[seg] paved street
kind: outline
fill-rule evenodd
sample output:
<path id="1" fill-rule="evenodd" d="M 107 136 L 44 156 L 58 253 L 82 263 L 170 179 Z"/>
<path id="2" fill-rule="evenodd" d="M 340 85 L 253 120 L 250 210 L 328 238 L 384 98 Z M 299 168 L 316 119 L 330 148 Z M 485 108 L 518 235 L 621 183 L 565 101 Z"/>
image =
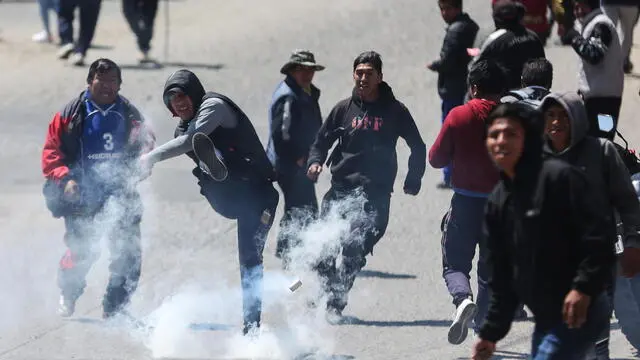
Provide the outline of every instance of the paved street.
<path id="1" fill-rule="evenodd" d="M 145 201 L 143 273 L 139 289 L 133 298 L 132 312 L 156 327 L 147 329 L 102 324 L 101 300 L 107 278 L 108 254 L 107 250 L 88 276 L 89 285 L 72 319 L 62 320 L 56 314 L 58 295 L 56 280 L 57 262 L 63 251 L 63 222 L 50 217 L 41 194 L 40 152 L 51 116 L 84 88 L 88 68 L 74 68 L 55 58 L 55 46 L 31 43 L 30 36 L 40 29 L 36 3 L 0 1 L 0 165 L 0 339 L 0 359 L 195 359 L 288 358 L 304 349 L 316 349 L 328 359 L 387 360 L 391 359 L 442 360 L 469 358 L 473 336 L 460 346 L 448 345 L 446 334 L 454 308 L 441 277 L 440 222 L 450 199 L 450 192 L 436 189 L 442 173 L 428 167 L 421 193 L 415 198 L 402 193 L 408 153 L 406 143 L 399 141 L 399 168 L 388 230 L 355 285 L 345 314 L 349 323 L 330 327 L 320 316 L 303 312 L 306 296 L 312 294 L 314 280 L 306 274 L 281 273 L 279 261 L 274 257 L 276 225 L 265 248 L 266 286 L 265 334 L 257 344 L 246 344 L 240 336 L 241 310 L 235 224 L 214 213 L 200 194 L 191 170 L 193 163 L 186 156 L 157 164 L 151 177 L 142 186 Z M 169 74 L 184 66 L 199 75 L 206 88 L 228 95 L 248 113 L 266 145 L 268 106 L 272 92 L 280 78 L 279 69 L 294 48 L 310 48 L 327 70 L 316 74 L 315 83 L 322 91 L 320 102 L 325 116 L 336 102 L 350 95 L 352 63 L 358 53 L 372 48 L 382 54 L 384 78 L 411 111 L 428 146 L 434 141 L 440 125 L 440 102 L 436 89 L 436 75 L 426 70 L 424 64 L 438 56 L 445 28 L 435 1 L 403 0 L 296 1 L 292 0 L 174 0 L 169 3 L 169 57 L 164 59 L 167 2 L 160 2 L 152 53 L 166 65 L 158 70 L 137 67 L 135 41 L 120 11 L 120 1 L 104 1 L 89 63 L 99 57 L 109 57 L 123 66 L 122 94 L 132 100 L 152 122 L 160 143 L 171 138 L 176 123 L 162 103 L 162 87 Z M 556 46 L 553 38 L 546 50 L 555 68 L 554 90 L 576 89 L 577 57 L 570 48 Z M 638 77 L 627 76 L 620 129 L 631 143 L 640 145 Z M 515 323 L 508 337 L 499 343 L 496 359 L 526 359 L 532 322 Z M 487 33 L 492 27 L 489 1 L 466 1 L 466 9 Z M 633 359 L 633 351 L 613 322 L 612 359 Z M 318 241 L 338 230 L 338 223 L 321 224 L 305 238 Z M 316 185 L 321 197 L 330 185 L 327 170 Z M 300 275 L 304 287 L 292 294 L 286 287 Z M 634 61 L 640 67 L 640 53 L 636 47 Z"/>

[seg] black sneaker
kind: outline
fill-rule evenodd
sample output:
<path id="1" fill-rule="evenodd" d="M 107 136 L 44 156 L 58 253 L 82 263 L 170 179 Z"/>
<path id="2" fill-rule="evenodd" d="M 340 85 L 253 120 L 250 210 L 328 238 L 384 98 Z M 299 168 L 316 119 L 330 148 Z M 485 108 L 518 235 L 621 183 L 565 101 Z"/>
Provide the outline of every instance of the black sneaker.
<path id="1" fill-rule="evenodd" d="M 219 181 L 224 181 L 228 175 L 228 171 L 226 166 L 223 161 L 216 152 L 215 146 L 209 137 L 203 133 L 195 133 L 192 139 L 192 147 L 195 154 L 199 161 L 199 167 L 214 180 Z"/>

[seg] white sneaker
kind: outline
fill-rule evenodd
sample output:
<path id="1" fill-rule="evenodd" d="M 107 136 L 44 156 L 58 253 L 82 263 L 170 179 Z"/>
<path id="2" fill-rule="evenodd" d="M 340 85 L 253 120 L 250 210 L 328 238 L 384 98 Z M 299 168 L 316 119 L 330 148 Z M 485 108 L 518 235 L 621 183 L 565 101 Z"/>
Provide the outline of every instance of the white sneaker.
<path id="1" fill-rule="evenodd" d="M 448 338 L 449 343 L 456 345 L 460 344 L 467 338 L 469 324 L 477 313 L 477 306 L 471 299 L 466 299 L 457 307 L 453 322 L 449 329 Z"/>
<path id="2" fill-rule="evenodd" d="M 70 56 L 74 49 L 74 44 L 70 43 L 68 43 L 60 47 L 57 53 L 57 57 L 60 59 L 66 59 Z"/>
<path id="3" fill-rule="evenodd" d="M 80 53 L 75 53 L 69 58 L 69 62 L 71 65 L 78 66 L 83 66 L 84 64 L 84 56 Z"/>
<path id="4" fill-rule="evenodd" d="M 57 311 L 59 316 L 64 317 L 68 317 L 72 316 L 75 311 L 75 303 L 74 299 L 66 298 L 62 295 L 60 297 L 58 310 Z"/>
<path id="5" fill-rule="evenodd" d="M 50 43 L 52 42 L 52 38 L 50 34 L 43 30 L 43 31 L 37 33 L 32 36 L 32 41 L 39 43 Z"/>

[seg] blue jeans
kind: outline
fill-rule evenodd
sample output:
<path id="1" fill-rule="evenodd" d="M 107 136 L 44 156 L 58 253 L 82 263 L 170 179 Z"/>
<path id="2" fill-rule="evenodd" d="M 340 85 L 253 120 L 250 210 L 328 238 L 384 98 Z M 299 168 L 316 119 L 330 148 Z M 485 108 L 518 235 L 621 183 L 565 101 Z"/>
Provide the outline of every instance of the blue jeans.
<path id="1" fill-rule="evenodd" d="M 56 14 L 58 10 L 58 0 L 38 0 L 39 6 L 39 11 L 43 26 L 44 30 L 49 34 L 51 34 L 50 27 L 49 14 L 49 10 L 54 11 Z"/>
<path id="2" fill-rule="evenodd" d="M 227 218 L 237 220 L 237 236 L 241 279 L 243 295 L 243 316 L 245 325 L 254 324 L 260 324 L 262 303 L 263 252 L 268 233 L 272 225 L 279 199 L 279 194 L 271 183 L 257 184 L 247 181 L 228 178 L 224 181 L 218 183 L 195 169 L 194 174 L 198 174 L 200 191 L 217 213 Z"/>
<path id="3" fill-rule="evenodd" d="M 531 357 L 532 360 L 583 360 L 596 341 L 603 327 L 609 322 L 610 306 L 609 300 L 606 294 L 603 293 L 593 299 L 588 311 L 587 320 L 580 329 L 570 329 L 563 323 L 557 325 L 547 330 L 536 329 L 533 335 Z"/>
<path id="4" fill-rule="evenodd" d="M 486 248 L 482 241 L 482 230 L 486 198 L 467 196 L 454 192 L 449 210 L 443 219 L 442 228 L 443 232 L 442 241 L 443 276 L 449 292 L 456 307 L 465 299 L 473 296 L 470 283 L 470 275 L 477 245 L 479 249 L 479 254 L 477 265 L 478 291 L 476 301 L 478 310 L 474 320 L 474 329 L 480 329 L 489 307 L 489 295 L 488 280 L 489 270 L 485 260 L 486 256 Z"/>
<path id="5" fill-rule="evenodd" d="M 444 121 L 449 112 L 455 107 L 462 105 L 464 102 L 464 96 L 454 99 L 442 99 L 441 107 L 442 111 L 442 115 L 441 122 L 444 123 Z M 451 174 L 450 176 L 451 171 L 449 165 L 443 169 L 444 177 L 444 183 L 451 185 Z"/>
<path id="6" fill-rule="evenodd" d="M 633 347 L 640 350 L 640 275 L 637 275 L 632 278 L 626 278 L 622 276 L 617 277 L 614 300 L 615 315 L 620 325 L 622 332 Z"/>

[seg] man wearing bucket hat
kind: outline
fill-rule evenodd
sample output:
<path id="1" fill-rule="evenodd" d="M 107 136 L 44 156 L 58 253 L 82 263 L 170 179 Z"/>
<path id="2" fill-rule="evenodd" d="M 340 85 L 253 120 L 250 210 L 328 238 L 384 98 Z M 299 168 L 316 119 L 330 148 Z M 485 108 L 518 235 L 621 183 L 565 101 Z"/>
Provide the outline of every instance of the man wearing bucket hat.
<path id="1" fill-rule="evenodd" d="M 293 232 L 287 229 L 293 219 L 298 218 L 308 221 L 318 213 L 318 206 L 314 184 L 306 175 L 306 163 L 309 150 L 322 123 L 322 118 L 319 102 L 320 90 L 312 84 L 315 72 L 324 70 L 324 66 L 317 64 L 313 53 L 307 50 L 295 50 L 279 71 L 286 76 L 278 85 L 272 96 L 269 112 L 269 123 L 270 135 L 267 147 L 267 153 L 278 174 L 278 183 L 285 198 L 284 213 L 280 223 L 281 229 L 277 241 L 276 256 L 282 258 L 286 267 L 288 251 L 295 240 L 291 238 Z"/>

